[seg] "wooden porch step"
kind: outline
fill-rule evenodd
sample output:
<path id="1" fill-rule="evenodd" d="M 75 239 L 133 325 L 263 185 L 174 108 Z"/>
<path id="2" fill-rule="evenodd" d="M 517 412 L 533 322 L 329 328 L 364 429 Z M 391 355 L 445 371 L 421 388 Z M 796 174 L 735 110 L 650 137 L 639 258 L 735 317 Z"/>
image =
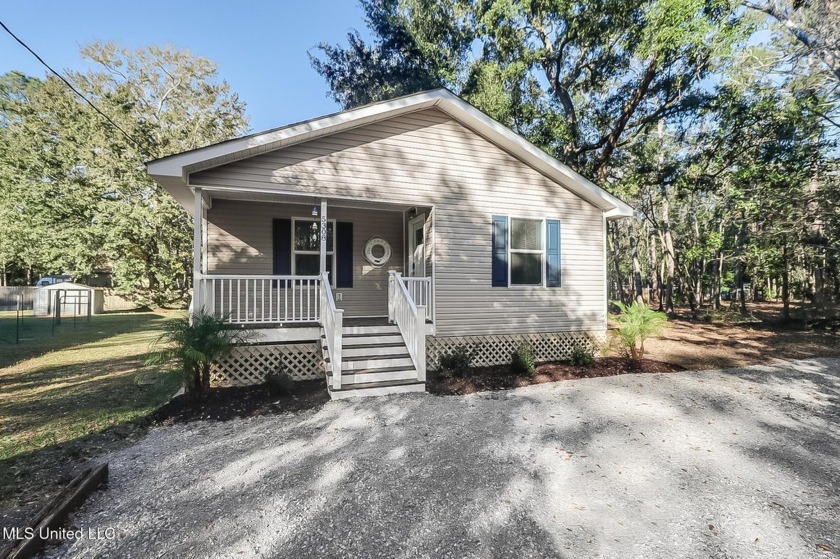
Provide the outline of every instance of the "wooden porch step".
<path id="1" fill-rule="evenodd" d="M 340 399 L 352 397 L 377 396 L 397 393 L 418 392 L 425 392 L 425 383 L 414 380 L 402 380 L 398 381 L 370 382 L 351 384 L 345 384 L 339 389 L 335 389 L 328 383 L 328 389 L 332 399 Z"/>
<path id="2" fill-rule="evenodd" d="M 343 373 L 351 373 L 355 372 L 356 374 L 363 373 L 383 373 L 401 371 L 405 371 L 409 370 L 414 372 L 414 368 L 396 367 L 378 367 L 380 368 L 360 369 L 342 369 Z M 332 374 L 331 372 L 327 374 Z"/>
<path id="3" fill-rule="evenodd" d="M 393 333 L 379 334 L 343 334 L 344 347 L 371 344 L 403 343 L 402 335 L 398 332 Z"/>
<path id="4" fill-rule="evenodd" d="M 377 343 L 355 343 L 350 340 L 343 338 L 342 346 L 345 350 L 349 348 L 361 350 L 380 348 L 389 348 L 391 351 L 394 348 L 406 348 L 405 344 L 401 338 L 398 340 L 391 340 L 387 342 Z M 322 341 L 322 348 L 327 349 L 328 345 Z"/>
<path id="5" fill-rule="evenodd" d="M 391 367 L 413 368 L 414 364 L 411 358 L 408 354 L 395 354 L 383 356 L 364 356 L 350 357 L 346 359 L 342 359 L 342 370 L 354 370 L 375 369 Z"/>
<path id="6" fill-rule="evenodd" d="M 380 367 L 382 368 L 359 369 L 360 370 L 346 369 L 342 369 L 342 385 L 358 384 L 372 382 L 382 382 L 412 380 L 417 380 L 417 371 L 412 367 Z M 327 380 L 331 385 L 332 381 L 332 372 L 327 373 Z"/>
<path id="7" fill-rule="evenodd" d="M 389 326 L 388 328 L 394 328 L 394 330 L 378 334 L 364 333 L 359 333 L 349 334 L 343 332 L 342 337 L 345 338 L 355 339 L 356 338 L 362 338 L 374 336 L 386 337 L 401 336 L 401 334 L 397 328 Z"/>
<path id="8" fill-rule="evenodd" d="M 410 354 L 403 352 L 395 352 L 382 355 L 377 355 L 373 360 L 397 359 L 410 358 Z M 371 359 L 365 355 L 356 356 L 346 357 L 342 356 L 342 363 L 348 363 L 365 361 Z M 329 356 L 325 358 L 325 362 L 330 363 L 331 359 Z"/>
<path id="9" fill-rule="evenodd" d="M 382 348 L 405 347 L 405 343 L 401 339 L 398 341 L 392 341 L 381 343 L 347 343 L 351 340 L 345 340 L 343 344 L 343 348 L 365 349 L 378 348 Z"/>
<path id="10" fill-rule="evenodd" d="M 396 355 L 401 356 L 407 355 L 405 344 L 401 343 L 386 344 L 354 345 L 344 345 L 342 351 L 342 360 L 347 361 L 353 358 L 363 358 L 365 357 L 373 359 L 381 357 L 386 358 L 390 358 Z M 328 353 L 328 347 L 322 344 L 322 349 L 325 355 Z"/>
<path id="11" fill-rule="evenodd" d="M 395 354 L 402 355 L 406 354 L 406 347 L 403 342 L 392 344 L 376 344 L 357 346 L 352 345 L 343 347 L 342 352 L 342 359 L 347 360 L 357 356 L 373 358 L 381 356 L 390 356 Z"/>
<path id="12" fill-rule="evenodd" d="M 377 334 L 390 334 L 399 333 L 399 328 L 395 325 L 382 325 L 378 326 L 344 326 L 342 330 L 342 337 L 346 336 L 358 334 L 370 335 Z"/>

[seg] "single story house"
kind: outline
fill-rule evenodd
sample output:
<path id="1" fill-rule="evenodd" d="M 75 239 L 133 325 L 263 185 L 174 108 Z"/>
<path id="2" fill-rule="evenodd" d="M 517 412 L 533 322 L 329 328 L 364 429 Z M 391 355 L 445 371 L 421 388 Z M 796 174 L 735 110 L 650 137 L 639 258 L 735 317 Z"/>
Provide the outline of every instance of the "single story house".
<path id="1" fill-rule="evenodd" d="M 427 371 L 442 354 L 463 346 L 474 350 L 476 364 L 508 363 L 512 351 L 523 341 L 532 344 L 538 359 L 565 358 L 576 343 L 589 344 L 605 335 L 607 315 L 606 221 L 631 216 L 633 209 L 447 90 L 441 89 L 406 96 L 259 133 L 152 161 L 147 166 L 149 174 L 194 217 L 194 283 L 192 313 L 200 309 L 259 332 L 259 339 L 216 366 L 215 373 L 235 382 L 257 382 L 269 369 L 284 366 L 299 378 L 325 376 L 332 397 L 423 390 Z"/>

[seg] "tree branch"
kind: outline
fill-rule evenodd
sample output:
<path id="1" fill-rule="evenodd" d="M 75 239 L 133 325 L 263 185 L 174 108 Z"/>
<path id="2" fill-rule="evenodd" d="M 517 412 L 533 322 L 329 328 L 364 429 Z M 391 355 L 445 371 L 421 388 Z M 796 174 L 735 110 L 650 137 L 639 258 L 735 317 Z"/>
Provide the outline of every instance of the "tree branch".
<path id="1" fill-rule="evenodd" d="M 837 80 L 840 81 L 840 53 L 834 51 L 831 47 L 824 44 L 820 38 L 791 19 L 791 17 L 771 1 L 764 5 L 760 5 L 748 0 L 741 0 L 741 4 L 750 9 L 761 12 L 773 18 L 790 31 L 793 36 L 811 52 L 817 55 L 828 68 Z"/>

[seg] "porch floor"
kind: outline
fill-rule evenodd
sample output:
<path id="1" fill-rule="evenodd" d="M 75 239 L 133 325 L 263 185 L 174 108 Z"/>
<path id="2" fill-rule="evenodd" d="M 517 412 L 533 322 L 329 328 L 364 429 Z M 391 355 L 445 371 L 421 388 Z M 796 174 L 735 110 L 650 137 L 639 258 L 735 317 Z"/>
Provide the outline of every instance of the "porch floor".
<path id="1" fill-rule="evenodd" d="M 310 328 L 319 326 L 318 321 L 310 321 L 312 322 L 264 323 L 230 324 L 231 327 L 238 327 L 250 329 L 300 328 Z M 375 326 L 385 326 L 389 325 L 387 315 L 380 317 L 348 317 L 343 320 L 343 326 L 348 327 Z"/>

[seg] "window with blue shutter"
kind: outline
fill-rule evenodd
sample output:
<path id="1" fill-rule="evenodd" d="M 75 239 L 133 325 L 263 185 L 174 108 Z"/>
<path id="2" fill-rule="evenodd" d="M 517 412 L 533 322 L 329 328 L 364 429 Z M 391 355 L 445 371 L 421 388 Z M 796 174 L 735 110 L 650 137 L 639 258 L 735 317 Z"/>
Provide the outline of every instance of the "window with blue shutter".
<path id="1" fill-rule="evenodd" d="M 492 273 L 491 275 L 493 287 L 508 287 L 508 220 L 507 216 L 493 216 L 492 221 Z"/>
<path id="2" fill-rule="evenodd" d="M 561 269 L 560 246 L 560 220 L 546 220 L 546 285 L 549 287 L 561 287 Z"/>

